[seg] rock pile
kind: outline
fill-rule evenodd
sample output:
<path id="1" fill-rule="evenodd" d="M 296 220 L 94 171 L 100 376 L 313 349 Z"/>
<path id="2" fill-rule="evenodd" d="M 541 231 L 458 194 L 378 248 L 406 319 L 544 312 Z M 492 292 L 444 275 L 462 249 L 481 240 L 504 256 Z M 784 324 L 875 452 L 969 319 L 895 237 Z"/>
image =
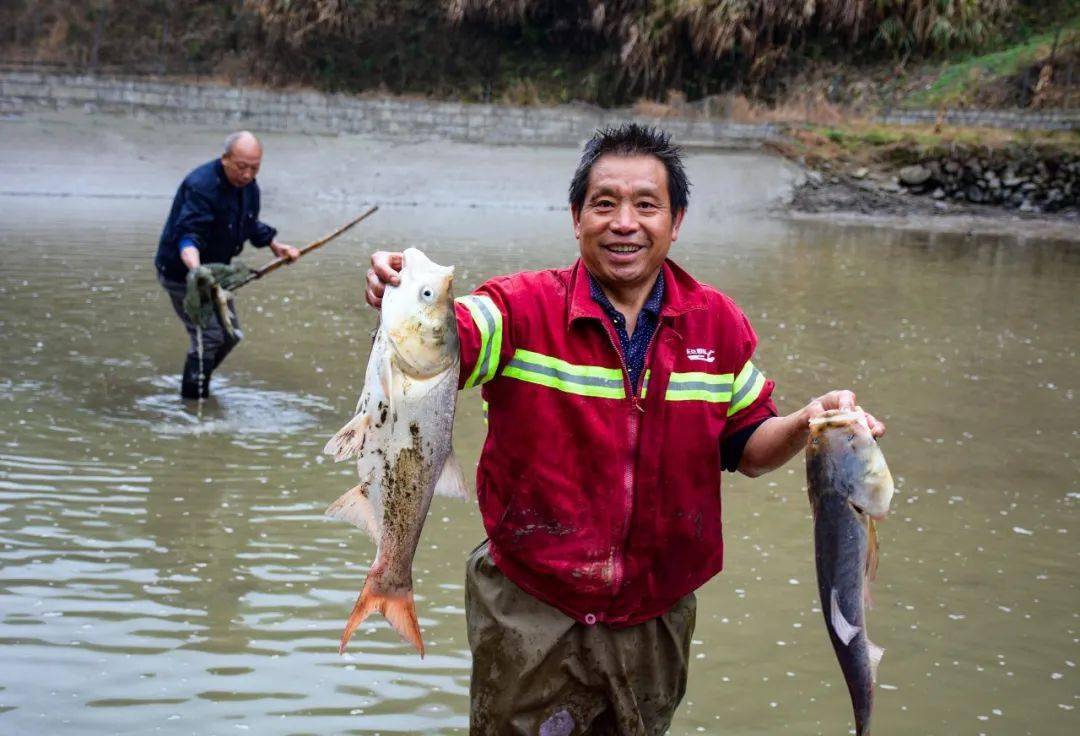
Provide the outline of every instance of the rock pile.
<path id="1" fill-rule="evenodd" d="M 1030 149 L 1007 149 L 992 151 L 965 150 L 957 147 L 945 152 L 923 157 L 918 163 L 903 167 L 898 174 L 898 182 L 911 193 L 928 195 L 939 200 L 949 199 L 980 204 L 993 204 L 1030 212 L 1053 212 L 1076 207 L 1080 193 L 1080 157 L 1058 152 L 1049 155 Z"/>

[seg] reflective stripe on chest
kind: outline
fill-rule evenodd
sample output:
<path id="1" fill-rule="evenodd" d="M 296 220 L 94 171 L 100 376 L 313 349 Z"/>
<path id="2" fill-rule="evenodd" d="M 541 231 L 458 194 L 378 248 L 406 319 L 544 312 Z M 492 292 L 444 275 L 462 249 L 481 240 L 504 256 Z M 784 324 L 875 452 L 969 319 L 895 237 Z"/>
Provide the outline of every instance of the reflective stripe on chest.
<path id="1" fill-rule="evenodd" d="M 749 360 L 737 376 L 730 373 L 718 374 L 702 372 L 671 372 L 665 396 L 666 401 L 702 401 L 710 403 L 729 403 L 727 415 L 731 416 L 750 405 L 757 399 L 765 385 L 765 377 Z M 641 394 L 642 398 L 646 397 L 652 370 L 646 370 Z"/>

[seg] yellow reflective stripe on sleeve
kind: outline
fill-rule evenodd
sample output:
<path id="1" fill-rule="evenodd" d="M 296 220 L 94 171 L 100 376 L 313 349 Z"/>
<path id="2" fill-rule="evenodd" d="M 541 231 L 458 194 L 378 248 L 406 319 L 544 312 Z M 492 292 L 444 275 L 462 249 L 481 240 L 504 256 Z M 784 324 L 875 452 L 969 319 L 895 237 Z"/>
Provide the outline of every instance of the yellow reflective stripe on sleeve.
<path id="1" fill-rule="evenodd" d="M 734 381 L 733 394 L 727 416 L 731 416 L 750 405 L 757 399 L 765 385 L 766 380 L 764 375 L 749 360 Z"/>
<path id="2" fill-rule="evenodd" d="M 642 385 L 640 397 L 642 399 L 646 398 L 648 386 L 651 374 L 651 369 L 646 369 L 643 380 Z"/>
<path id="3" fill-rule="evenodd" d="M 466 306 L 481 335 L 481 344 L 478 357 L 472 372 L 464 385 L 468 388 L 484 383 L 495 377 L 501 350 L 503 325 L 501 313 L 490 298 L 484 295 L 470 294 L 455 300 Z"/>
<path id="4" fill-rule="evenodd" d="M 622 370 L 593 366 L 575 365 L 559 359 L 518 348 L 502 372 L 503 376 L 541 385 L 567 393 L 599 398 L 625 399 L 625 390 Z"/>
<path id="5" fill-rule="evenodd" d="M 672 372 L 664 399 L 671 401 L 686 401 L 691 400 L 715 403 L 721 403 L 730 401 L 732 397 L 732 389 L 733 373 L 720 374 L 693 372 L 682 373 Z"/>

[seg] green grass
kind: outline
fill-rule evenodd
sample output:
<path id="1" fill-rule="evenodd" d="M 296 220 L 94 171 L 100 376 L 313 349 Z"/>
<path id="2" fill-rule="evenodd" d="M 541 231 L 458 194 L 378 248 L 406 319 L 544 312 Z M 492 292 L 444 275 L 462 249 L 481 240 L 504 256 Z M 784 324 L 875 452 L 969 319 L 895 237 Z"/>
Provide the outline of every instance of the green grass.
<path id="1" fill-rule="evenodd" d="M 858 160 L 877 158 L 882 151 L 886 155 L 903 155 L 905 151 L 917 153 L 938 150 L 945 150 L 956 144 L 973 147 L 997 148 L 1012 145 L 1053 149 L 1068 154 L 1080 154 L 1080 131 L 1019 131 L 948 126 L 936 133 L 933 126 L 904 126 L 875 123 L 853 123 L 855 124 L 824 126 L 808 125 L 804 128 L 823 137 L 843 150 L 845 156 Z"/>
<path id="2" fill-rule="evenodd" d="M 1049 31 L 999 51 L 945 63 L 939 76 L 931 86 L 908 97 L 905 106 L 915 108 L 935 108 L 941 106 L 951 106 L 963 100 L 973 81 L 1013 75 L 1049 51 L 1054 41 L 1055 31 Z M 1071 37 L 1074 43 L 1080 34 L 1080 14 L 1062 25 L 1059 43 L 1063 44 Z"/>

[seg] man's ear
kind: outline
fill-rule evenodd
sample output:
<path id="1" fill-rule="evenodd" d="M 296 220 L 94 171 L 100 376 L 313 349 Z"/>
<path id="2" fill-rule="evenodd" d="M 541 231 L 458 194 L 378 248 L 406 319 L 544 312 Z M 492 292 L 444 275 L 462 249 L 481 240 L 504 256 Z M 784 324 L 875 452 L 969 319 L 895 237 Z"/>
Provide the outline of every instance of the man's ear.
<path id="1" fill-rule="evenodd" d="M 571 210 L 573 229 L 574 235 L 576 239 L 580 239 L 581 229 L 580 217 L 581 215 L 581 209 L 571 205 Z"/>
<path id="2" fill-rule="evenodd" d="M 677 240 L 681 225 L 686 212 L 685 207 L 675 215 L 672 226 L 671 237 L 672 242 Z"/>

